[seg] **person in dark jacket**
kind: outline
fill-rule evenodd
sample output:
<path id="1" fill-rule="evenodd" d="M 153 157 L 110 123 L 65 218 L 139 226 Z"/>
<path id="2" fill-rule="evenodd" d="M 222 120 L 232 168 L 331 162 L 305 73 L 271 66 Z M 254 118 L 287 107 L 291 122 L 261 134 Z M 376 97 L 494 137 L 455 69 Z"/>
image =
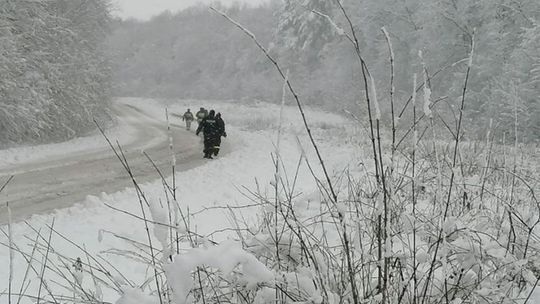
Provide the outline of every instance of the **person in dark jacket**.
<path id="1" fill-rule="evenodd" d="M 208 116 L 203 119 L 200 124 L 196 132 L 197 136 L 201 132 L 203 132 L 204 138 L 204 148 L 203 152 L 204 154 L 204 158 L 212 159 L 213 149 L 217 141 L 220 136 L 219 130 L 216 122 L 215 115 L 215 111 L 211 110 L 208 115 Z"/>
<path id="2" fill-rule="evenodd" d="M 227 134 L 225 128 L 225 123 L 221 116 L 221 113 L 217 113 L 215 117 L 217 127 L 219 135 L 213 148 L 213 153 L 215 157 L 219 154 L 221 142 L 221 137 L 227 137 Z"/>

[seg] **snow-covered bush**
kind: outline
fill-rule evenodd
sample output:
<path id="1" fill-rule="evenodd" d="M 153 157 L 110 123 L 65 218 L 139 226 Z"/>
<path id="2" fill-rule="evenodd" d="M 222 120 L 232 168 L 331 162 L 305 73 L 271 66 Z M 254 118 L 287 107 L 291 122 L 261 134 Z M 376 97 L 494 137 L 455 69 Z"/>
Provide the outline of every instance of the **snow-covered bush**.
<path id="1" fill-rule="evenodd" d="M 383 207 L 384 193 L 377 184 L 373 175 L 355 171 L 342 178 L 339 200 L 335 204 L 328 195 L 328 189 L 323 186 L 310 205 L 305 203 L 306 198 L 283 187 L 278 186 L 278 197 L 268 197 L 264 207 L 265 219 L 257 229 L 242 227 L 249 231 L 241 239 L 245 240 L 245 245 L 277 272 L 275 292 L 264 291 L 267 299 L 276 300 L 276 291 L 283 303 L 355 303 L 351 288 L 351 278 L 355 281 L 359 303 L 381 303 L 383 299 L 387 303 L 436 303 L 447 301 L 451 303 L 521 303 L 528 295 L 529 290 L 535 286 L 540 275 L 538 271 L 538 248 L 533 245 L 538 235 L 539 206 L 534 195 L 539 186 L 516 180 L 513 176 L 539 176 L 527 167 L 538 164 L 538 158 L 512 173 L 503 167 L 492 167 L 486 175 L 483 164 L 488 149 L 485 145 L 480 156 L 466 166 L 457 169 L 453 191 L 449 196 L 449 172 L 445 168 L 440 182 L 435 165 L 428 158 L 433 152 L 427 145 L 417 158 L 422 165 L 413 190 L 409 161 L 401 158 L 395 168 L 397 178 L 390 180 L 387 207 Z M 493 162 L 502 164 L 505 152 L 499 150 L 491 156 Z M 385 231 L 381 231 L 381 220 L 387 216 Z M 346 255 L 352 259 L 352 268 L 346 264 Z M 351 244 L 345 245 L 345 235 Z"/>

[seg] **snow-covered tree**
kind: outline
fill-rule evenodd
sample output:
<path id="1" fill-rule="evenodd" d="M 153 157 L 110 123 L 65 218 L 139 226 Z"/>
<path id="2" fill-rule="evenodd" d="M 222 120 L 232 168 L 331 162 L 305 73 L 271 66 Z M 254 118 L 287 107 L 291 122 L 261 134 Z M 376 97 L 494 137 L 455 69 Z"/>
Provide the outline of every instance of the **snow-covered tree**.
<path id="1" fill-rule="evenodd" d="M 69 1 L 60 0 L 46 1 L 1 1 L 0 6 L 0 36 L 3 50 L 0 60 L 0 70 L 3 76 L 0 82 L 0 145 L 4 145 L 65 139 L 87 131 L 93 127 L 93 118 L 106 118 L 110 91 L 109 66 L 103 52 L 103 42 L 107 34 L 110 21 L 109 6 L 107 0 L 85 1 L 81 0 Z"/>
<path id="2" fill-rule="evenodd" d="M 430 1 L 416 0 L 369 0 L 365 1 L 341 1 L 353 25 L 361 51 L 378 88 L 383 118 L 389 111 L 390 64 L 388 46 L 381 28 L 385 27 L 392 41 L 395 58 L 395 104 L 400 111 L 409 97 L 414 72 L 421 76 L 424 65 L 418 55 L 420 50 L 429 76 L 443 69 L 430 82 L 433 100 L 448 96 L 434 108 L 436 116 L 440 115 L 447 123 L 451 123 L 461 94 L 473 35 L 476 47 L 474 63 L 469 81 L 465 122 L 466 134 L 484 135 L 490 119 L 484 119 L 486 111 L 495 115 L 507 112 L 505 102 L 493 94 L 506 85 L 508 91 L 515 84 L 523 102 L 523 111 L 534 116 L 534 75 L 538 70 L 531 56 L 535 54 L 537 39 L 533 35 L 540 13 L 540 2 L 524 0 L 451 0 Z M 230 27 L 224 26 L 224 21 L 203 8 L 196 8 L 173 15 L 164 15 L 145 23 L 129 21 L 122 23 L 111 40 L 119 68 L 116 78 L 121 91 L 152 96 L 178 96 L 208 98 L 239 98 L 245 96 L 279 100 L 278 83 L 266 60 L 241 33 Z M 341 110 L 345 108 L 365 115 L 365 109 L 360 107 L 363 89 L 361 68 L 350 41 L 343 34 L 352 34 L 348 23 L 335 0 L 288 0 L 273 2 L 260 8 L 237 7 L 228 9 L 229 13 L 249 28 L 290 73 L 290 78 L 295 84 L 300 94 L 310 103 Z M 533 120 L 528 119 L 522 128 L 534 128 Z M 383 119 L 382 125 L 388 124 L 390 120 Z"/>
<path id="3" fill-rule="evenodd" d="M 516 120 L 517 120 L 518 141 L 538 141 L 540 130 L 540 56 L 538 52 L 540 45 L 540 27 L 536 23 L 525 29 L 520 36 L 521 42 L 512 51 L 507 62 L 503 65 L 504 71 L 496 76 L 494 80 L 486 90 L 487 101 L 481 107 L 485 117 L 493 118 L 498 125 L 498 133 L 508 133 L 513 139 Z"/>
<path id="4" fill-rule="evenodd" d="M 318 14 L 331 16 L 335 8 L 333 1 L 323 0 L 286 0 L 279 14 L 279 22 L 277 26 L 275 42 L 282 52 L 288 51 L 291 57 L 296 57 L 300 54 L 307 59 L 307 64 L 315 64 L 319 58 L 325 47 L 329 42 L 333 41 L 336 35 L 335 30 L 330 21 Z"/>
<path id="5" fill-rule="evenodd" d="M 266 60 L 238 30 L 225 24 L 223 18 L 214 14 L 204 6 L 188 8 L 174 15 L 165 14 L 144 22 L 130 20 L 118 22 L 108 44 L 116 66 L 114 76 L 117 94 L 124 94 L 159 97 L 175 97 L 209 99 L 222 99 L 241 98 L 245 96 L 267 99 L 280 94 L 280 90 L 275 88 L 281 86 L 279 79 L 269 68 Z M 274 14 L 279 4 L 273 2 L 260 7 L 250 7 L 234 6 L 221 8 L 248 26 L 263 44 L 268 45 L 272 40 L 277 18 Z"/>

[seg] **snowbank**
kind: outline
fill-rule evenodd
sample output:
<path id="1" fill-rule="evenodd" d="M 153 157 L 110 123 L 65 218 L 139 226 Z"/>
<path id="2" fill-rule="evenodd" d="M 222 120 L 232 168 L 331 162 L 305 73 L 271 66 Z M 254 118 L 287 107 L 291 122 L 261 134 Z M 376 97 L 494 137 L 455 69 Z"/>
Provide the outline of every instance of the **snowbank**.
<path id="1" fill-rule="evenodd" d="M 11 169 L 15 166 L 45 160 L 54 160 L 67 155 L 72 155 L 91 152 L 102 149 L 107 147 L 107 143 L 103 140 L 103 136 L 96 130 L 87 136 L 76 138 L 65 142 L 32 146 L 24 146 L 2 150 L 0 150 L 0 169 L 4 173 L 17 174 Z M 136 137 L 134 128 L 128 122 L 119 119 L 118 124 L 113 128 L 106 130 L 106 134 L 111 138 L 120 139 L 121 144 L 126 145 L 132 143 Z"/>

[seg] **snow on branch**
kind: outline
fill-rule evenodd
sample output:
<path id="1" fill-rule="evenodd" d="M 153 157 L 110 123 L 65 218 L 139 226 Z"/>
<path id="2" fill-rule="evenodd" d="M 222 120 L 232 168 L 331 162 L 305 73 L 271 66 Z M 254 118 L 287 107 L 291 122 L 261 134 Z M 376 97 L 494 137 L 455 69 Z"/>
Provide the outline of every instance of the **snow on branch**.
<path id="1" fill-rule="evenodd" d="M 432 118 L 432 112 L 430 108 L 431 104 L 431 98 L 432 92 L 430 87 L 429 78 L 429 77 L 426 64 L 423 55 L 422 50 L 417 53 L 421 60 L 423 69 L 423 78 L 424 84 L 423 89 L 424 99 L 423 110 L 426 117 L 431 118 Z"/>
<path id="2" fill-rule="evenodd" d="M 395 61 L 395 55 L 392 43 L 388 32 L 386 28 L 384 27 L 381 28 L 381 29 L 383 32 L 387 41 L 389 47 L 391 60 L 394 61 Z"/>
<path id="3" fill-rule="evenodd" d="M 375 81 L 372 75 L 370 74 L 369 74 L 371 86 L 372 93 L 372 97 L 375 109 L 375 118 L 376 120 L 380 120 L 381 118 L 381 113 L 377 95 L 377 93 Z"/>
<path id="4" fill-rule="evenodd" d="M 326 19 L 333 28 L 338 35 L 341 36 L 349 36 L 345 33 L 344 29 L 338 26 L 329 15 L 323 13 L 315 10 L 312 10 L 312 14 L 313 13 Z"/>
<path id="5" fill-rule="evenodd" d="M 470 68 L 472 67 L 474 54 L 475 48 L 475 35 L 476 29 L 474 29 L 473 32 L 471 39 L 471 49 L 469 57 L 468 66 Z"/>

